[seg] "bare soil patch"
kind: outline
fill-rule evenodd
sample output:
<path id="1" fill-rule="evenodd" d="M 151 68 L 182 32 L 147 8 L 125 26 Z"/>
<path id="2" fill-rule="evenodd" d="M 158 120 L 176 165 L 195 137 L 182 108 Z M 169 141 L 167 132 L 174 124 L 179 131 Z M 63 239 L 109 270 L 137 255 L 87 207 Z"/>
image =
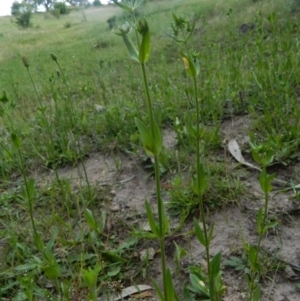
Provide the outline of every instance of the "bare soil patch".
<path id="1" fill-rule="evenodd" d="M 266 253 L 266 264 L 270 264 L 270 271 L 262 281 L 264 301 L 294 301 L 299 300 L 300 296 L 295 284 L 300 281 L 300 273 L 297 269 L 300 264 L 300 241 L 299 202 L 293 199 L 293 194 L 292 190 L 281 192 L 276 188 L 271 194 L 271 198 L 269 210 L 271 216 L 277 221 L 279 226 L 269 232 L 263 240 L 263 248 Z M 123 217 L 126 223 L 142 226 L 148 222 L 145 215 L 144 202 L 146 198 L 155 208 L 155 185 L 152 171 L 147 170 L 142 166 L 142 157 L 123 155 L 106 155 L 95 153 L 83 162 L 91 185 L 96 186 L 108 185 L 110 188 L 111 200 L 110 207 L 112 216 L 111 224 Z M 209 215 L 208 220 L 208 226 L 215 225 L 215 236 L 212 243 L 211 256 L 221 252 L 223 262 L 231 256 L 240 256 L 246 243 L 257 245 L 256 215 L 258 210 L 263 204 L 263 195 L 259 186 L 258 171 L 237 165 L 233 158 L 227 157 L 229 164 L 236 165 L 237 174 L 242 174 L 241 180 L 247 188 L 247 194 L 236 201 L 236 205 L 219 210 Z M 168 262 L 175 280 L 175 286 L 179 288 L 185 282 L 189 282 L 187 268 L 191 264 L 203 264 L 205 260 L 204 248 L 198 242 L 194 234 L 187 237 L 171 237 L 167 239 Z M 223 122 L 221 129 L 223 138 L 227 140 L 235 137 L 243 150 L 248 142 L 247 131 L 251 125 L 251 119 L 247 116 L 240 116 Z M 245 283 L 242 273 L 224 266 L 224 278 L 227 288 L 226 301 L 245 301 Z M 151 285 L 151 277 L 161 284 L 159 245 L 154 242 L 151 246 L 155 251 L 145 279 L 140 279 L 143 283 Z M 86 179 L 81 165 L 74 168 L 66 167 L 58 170 L 60 177 L 71 179 L 75 186 Z M 188 254 L 182 262 L 183 269 L 178 274 L 174 261 L 174 248 L 173 241 L 188 250 Z M 176 134 L 170 130 L 164 130 L 165 147 L 170 150 L 176 148 Z M 188 231 L 193 229 L 192 221 L 187 221 L 182 231 Z M 286 178 L 287 174 L 280 169 L 276 170 L 281 178 Z M 48 174 L 48 180 L 53 180 L 54 174 Z M 179 222 L 172 219 L 173 223 Z M 129 215 L 132 219 L 126 219 Z"/>

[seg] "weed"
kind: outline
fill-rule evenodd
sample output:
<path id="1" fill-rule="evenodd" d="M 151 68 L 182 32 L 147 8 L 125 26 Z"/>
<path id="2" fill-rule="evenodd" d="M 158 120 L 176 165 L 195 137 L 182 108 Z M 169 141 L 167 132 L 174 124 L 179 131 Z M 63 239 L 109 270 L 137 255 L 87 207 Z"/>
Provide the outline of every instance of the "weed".
<path id="1" fill-rule="evenodd" d="M 232 267 L 237 271 L 241 271 L 245 274 L 249 274 L 250 272 L 250 263 L 248 258 L 246 254 L 243 252 L 241 256 L 242 257 L 231 256 L 224 264 L 227 266 Z"/>
<path id="2" fill-rule="evenodd" d="M 261 288 L 258 282 L 261 274 L 264 270 L 263 264 L 259 261 L 259 256 L 261 249 L 261 243 L 264 235 L 269 229 L 274 227 L 277 223 L 273 221 L 269 222 L 268 219 L 268 208 L 270 196 L 269 195 L 272 189 L 271 182 L 275 177 L 275 173 L 271 175 L 267 174 L 266 168 L 273 160 L 274 156 L 271 150 L 270 150 L 251 144 L 253 157 L 257 163 L 258 163 L 263 167 L 259 178 L 260 186 L 264 194 L 265 201 L 264 208 L 260 208 L 257 215 L 257 229 L 259 237 L 257 247 L 250 246 L 249 250 L 250 272 L 245 278 L 247 282 L 248 286 L 248 290 L 247 301 L 256 301 L 260 299 L 261 292 Z"/>
<path id="3" fill-rule="evenodd" d="M 145 202 L 146 209 L 149 223 L 152 233 L 152 238 L 158 239 L 160 243 L 161 258 L 161 262 L 163 278 L 163 292 L 161 292 L 157 284 L 154 285 L 161 300 L 162 301 L 174 300 L 176 294 L 173 286 L 170 272 L 166 265 L 165 236 L 169 229 L 169 223 L 168 218 L 165 212 L 164 205 L 161 195 L 159 156 L 161 152 L 163 143 L 162 139 L 162 135 L 153 114 L 152 102 L 150 96 L 149 87 L 145 64 L 148 60 L 150 49 L 150 36 L 148 24 L 146 20 L 136 22 L 135 16 L 134 12 L 141 3 L 141 1 L 124 1 L 119 2 L 115 1 L 115 3 L 125 10 L 131 12 L 132 19 L 136 27 L 136 39 L 138 47 L 138 51 L 128 36 L 130 29 L 128 22 L 119 27 L 116 33 L 122 37 L 131 58 L 132 59 L 140 64 L 144 83 L 146 103 L 150 124 L 149 128 L 139 119 L 135 118 L 135 123 L 138 128 L 142 142 L 147 153 L 154 157 L 155 178 L 158 215 L 158 225 L 155 221 L 149 202 Z M 142 35 L 142 40 L 141 43 L 138 34 Z"/>

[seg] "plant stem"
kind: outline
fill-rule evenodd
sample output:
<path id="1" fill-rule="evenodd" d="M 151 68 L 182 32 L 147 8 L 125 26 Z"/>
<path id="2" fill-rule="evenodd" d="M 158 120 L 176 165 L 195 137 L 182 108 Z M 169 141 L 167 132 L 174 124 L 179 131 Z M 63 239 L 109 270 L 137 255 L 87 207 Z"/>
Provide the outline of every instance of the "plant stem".
<path id="1" fill-rule="evenodd" d="M 196 158 L 197 168 L 197 183 L 199 187 L 199 185 L 201 176 L 200 155 L 200 106 L 198 98 L 198 92 L 197 81 L 196 77 L 193 78 L 194 86 L 194 92 L 196 107 L 196 154 L 197 160 Z M 199 217 L 203 225 L 203 230 L 205 238 L 206 244 L 205 248 L 206 250 L 208 277 L 210 280 L 210 255 L 209 248 L 207 231 L 205 215 L 203 201 L 202 193 L 199 191 L 198 195 L 198 199 L 200 215 Z"/>
<path id="2" fill-rule="evenodd" d="M 155 178 L 156 186 L 156 195 L 157 199 L 158 215 L 160 231 L 160 240 L 161 262 L 163 278 L 164 296 L 164 301 L 168 301 L 168 293 L 166 273 L 166 265 L 164 233 L 163 225 L 164 209 L 163 202 L 161 198 L 160 179 L 159 160 L 158 155 L 154 155 Z M 154 122 L 153 110 L 150 95 L 148 83 L 147 75 L 145 67 L 145 64 L 141 64 L 141 66 L 143 77 L 146 96 L 147 105 L 149 114 L 150 124 L 150 129 L 153 137 L 155 137 Z"/>
<path id="3" fill-rule="evenodd" d="M 37 230 L 35 224 L 33 214 L 33 208 L 31 194 L 29 190 L 29 186 L 26 174 L 24 162 L 23 157 L 21 152 L 20 147 L 17 147 L 18 156 L 20 164 L 21 171 L 22 177 L 23 177 L 26 191 L 27 198 L 29 209 L 29 213 L 32 226 L 34 233 L 35 236 L 38 236 Z M 15 133 L 13 121 L 11 117 L 8 113 L 4 112 L 5 114 L 8 118 L 11 128 L 12 133 Z"/>
<path id="4" fill-rule="evenodd" d="M 154 125 L 154 121 L 152 105 L 150 95 L 148 83 L 147 75 L 145 67 L 145 64 L 141 64 L 142 73 L 143 77 L 145 90 L 147 103 L 148 112 L 149 112 L 150 127 L 151 133 L 153 137 L 155 136 Z"/>
<path id="5" fill-rule="evenodd" d="M 166 266 L 165 245 L 165 239 L 163 231 L 163 215 L 164 209 L 163 202 L 161 198 L 160 185 L 160 178 L 159 161 L 158 156 L 154 156 L 155 173 L 156 187 L 157 202 L 158 210 L 158 214 L 160 230 L 160 240 L 161 260 L 162 272 L 163 276 L 164 294 L 165 301 L 168 301 L 168 291 L 166 279 Z"/>
<path id="6" fill-rule="evenodd" d="M 24 165 L 24 162 L 22 154 L 19 148 L 17 148 L 19 160 L 20 162 L 21 171 L 24 181 L 26 191 L 27 199 L 29 207 L 29 213 L 32 226 L 35 236 L 38 236 L 37 230 L 35 224 L 33 214 L 33 208 L 31 195 L 29 189 L 29 185 L 28 183 Z"/>
<path id="7" fill-rule="evenodd" d="M 37 89 L 30 72 L 28 67 L 26 68 L 30 79 L 36 95 L 40 106 L 44 121 L 45 124 L 47 129 L 48 135 L 49 136 L 48 138 L 50 141 L 50 145 L 52 145 L 52 136 L 49 123 L 48 122 L 45 112 L 45 107 L 43 105 L 39 95 Z"/>
<path id="8" fill-rule="evenodd" d="M 66 87 L 67 93 L 68 102 L 66 108 L 72 113 L 67 115 L 69 115 L 69 118 L 73 127 L 76 126 L 76 122 L 74 121 L 75 115 L 74 107 L 72 102 L 71 95 L 67 79 L 57 59 L 56 58 L 55 62 L 57 65 L 59 69 L 60 73 L 62 76 L 63 82 Z"/>
<path id="9" fill-rule="evenodd" d="M 140 42 L 137 30 L 135 28 L 136 42 L 137 40 L 138 50 L 140 47 Z M 133 24 L 137 24 L 136 21 L 136 19 L 134 11 L 131 12 L 131 13 Z"/>
<path id="10" fill-rule="evenodd" d="M 264 194 L 265 200 L 264 209 L 263 218 L 261 226 L 261 230 L 259 234 L 258 242 L 257 246 L 256 255 L 255 253 L 254 267 L 256 267 L 258 260 L 258 256 L 260 252 L 262 239 L 263 238 L 264 230 L 266 223 L 268 212 L 269 195 L 268 192 L 265 192 Z M 256 272 L 254 270 L 251 280 L 251 289 L 250 294 L 249 301 L 252 301 L 255 285 L 255 274 Z M 267 175 L 265 171 L 265 183 L 267 180 Z M 265 166 L 264 169 L 266 168 Z"/>

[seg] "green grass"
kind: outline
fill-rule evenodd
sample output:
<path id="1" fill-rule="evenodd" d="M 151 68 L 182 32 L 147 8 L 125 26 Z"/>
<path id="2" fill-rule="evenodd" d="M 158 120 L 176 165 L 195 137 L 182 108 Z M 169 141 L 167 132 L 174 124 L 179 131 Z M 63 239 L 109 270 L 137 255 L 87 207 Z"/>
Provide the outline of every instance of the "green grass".
<path id="1" fill-rule="evenodd" d="M 0 285 L 3 297 L 23 301 L 30 288 L 29 283 L 33 283 L 32 289 L 38 296 L 48 296 L 52 290 L 63 292 L 68 281 L 79 295 L 88 287 L 82 282 L 81 271 L 101 262 L 99 277 L 104 284 L 121 279 L 127 285 L 134 283 L 141 275 L 125 281 L 137 258 L 131 254 L 145 243 L 131 237 L 129 228 L 124 227 L 124 233 L 115 229 L 113 233 L 93 230 L 85 213 L 87 208 L 92 210 L 96 220 L 101 220 L 109 190 L 83 185 L 76 191 L 71 182 L 58 179 L 49 184 L 35 188 L 34 203 L 37 228 L 43 240 L 54 255 L 61 269 L 58 283 L 48 290 L 45 274 L 45 258 L 35 249 L 30 223 L 17 152 L 10 139 L 13 131 L 20 139 L 27 178 L 43 169 L 55 169 L 59 167 L 79 165 L 91 152 L 141 154 L 142 148 L 134 119 L 147 120 L 142 81 L 139 66 L 129 59 L 121 39 L 108 29 L 107 19 L 116 14 L 118 26 L 129 18 L 118 7 L 110 6 L 106 8 L 89 8 L 84 11 L 86 21 L 80 9 L 58 19 L 49 14 L 33 14 L 31 29 L 20 30 L 9 17 L 0 17 L 0 87 L 1 107 L 8 113 L 0 115 L 0 196 L 1 218 L 0 232 L 3 239 L 3 258 L 0 262 Z M 200 53 L 199 97 L 201 104 L 201 131 L 202 159 L 207 175 L 208 189 L 204 196 L 206 208 L 213 210 L 235 203 L 247 190 L 223 158 L 221 127 L 224 120 L 237 116 L 249 115 L 252 122 L 247 134 L 255 144 L 274 152 L 274 163 L 291 164 L 297 156 L 300 144 L 299 122 L 300 74 L 300 23 L 299 12 L 292 13 L 281 1 L 219 0 L 214 2 L 206 0 L 150 1 L 139 10 L 139 18 L 145 15 L 150 26 L 151 38 L 151 53 L 147 67 L 154 114 L 160 127 L 176 131 L 178 142 L 175 149 L 167 152 L 162 162 L 165 173 L 163 180 L 170 181 L 172 188 L 169 194 L 169 210 L 176 215 L 195 215 L 198 211 L 198 204 L 192 188 L 191 178 L 196 169 L 192 127 L 197 124 L 192 83 L 185 73 L 179 50 L 168 35 L 173 12 L 196 17 L 196 31 L 191 42 L 195 51 Z M 255 23 L 255 30 L 241 35 L 239 28 L 243 23 Z M 37 95 L 22 61 L 23 55 L 28 57 L 30 72 L 37 90 Z M 49 54 L 56 53 L 61 70 Z M 102 105 L 105 109 L 98 113 L 94 105 Z"/>

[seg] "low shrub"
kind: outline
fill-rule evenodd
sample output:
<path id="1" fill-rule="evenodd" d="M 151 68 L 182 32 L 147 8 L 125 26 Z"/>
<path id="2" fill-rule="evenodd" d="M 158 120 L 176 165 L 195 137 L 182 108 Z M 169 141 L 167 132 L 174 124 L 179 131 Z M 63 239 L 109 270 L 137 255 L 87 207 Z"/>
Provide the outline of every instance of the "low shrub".
<path id="1" fill-rule="evenodd" d="M 62 2 L 57 2 L 55 3 L 54 4 L 54 10 L 58 11 L 60 15 L 66 15 L 70 13 L 70 9 L 67 7 L 66 3 Z"/>

